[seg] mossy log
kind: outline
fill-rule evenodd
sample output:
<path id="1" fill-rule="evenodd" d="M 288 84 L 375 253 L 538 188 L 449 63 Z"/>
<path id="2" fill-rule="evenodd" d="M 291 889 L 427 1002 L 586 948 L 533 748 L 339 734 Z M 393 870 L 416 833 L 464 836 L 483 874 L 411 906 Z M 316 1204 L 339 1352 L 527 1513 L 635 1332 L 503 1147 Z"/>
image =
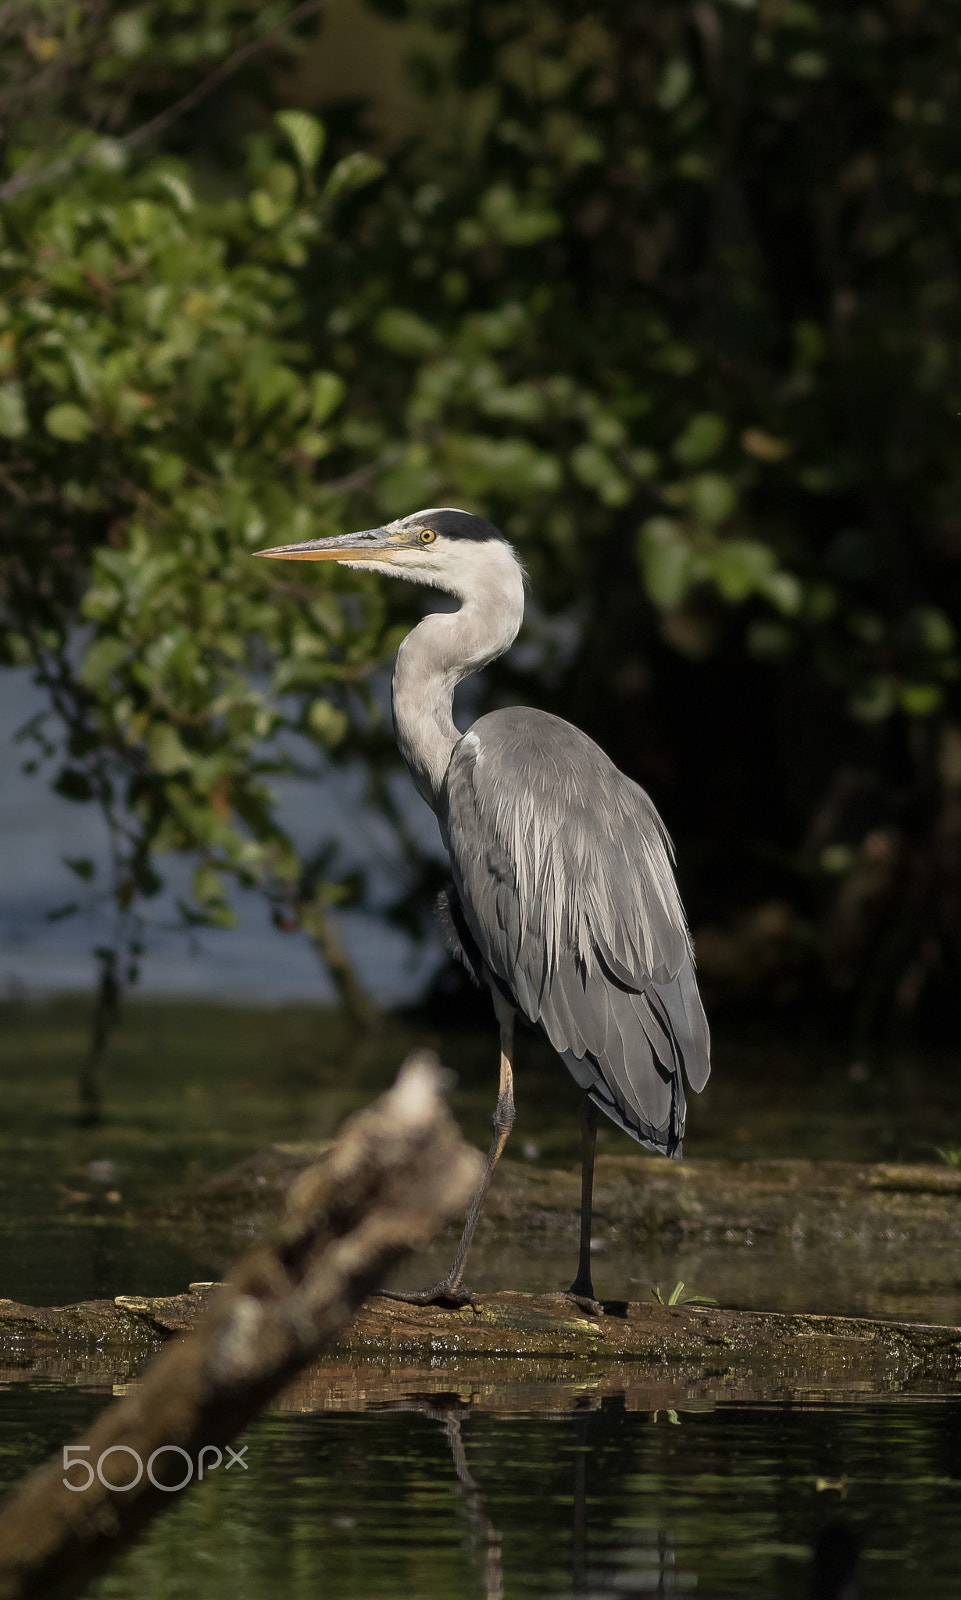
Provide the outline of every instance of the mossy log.
<path id="1" fill-rule="evenodd" d="M 595 1170 L 594 1237 L 600 1243 L 629 1242 L 642 1245 L 667 1236 L 713 1244 L 783 1237 L 798 1242 L 898 1241 L 908 1247 L 927 1244 L 961 1247 L 961 1171 L 942 1166 L 801 1160 L 697 1161 L 672 1162 L 629 1155 L 598 1157 Z M 286 1191 L 304 1166 L 323 1156 L 323 1147 L 305 1143 L 272 1145 L 189 1193 L 169 1207 L 169 1219 L 179 1227 L 245 1232 L 266 1228 L 282 1211 Z M 557 1239 L 576 1233 L 580 1193 L 579 1167 L 560 1171 L 504 1158 L 497 1168 L 480 1225 L 479 1237 Z"/>
<path id="2" fill-rule="evenodd" d="M 567 1297 L 506 1292 L 479 1296 L 476 1306 L 455 1310 L 414 1306 L 379 1296 L 368 1301 L 339 1336 L 323 1365 L 310 1370 L 310 1392 L 320 1396 L 335 1380 L 351 1394 L 377 1392 L 383 1402 L 407 1392 L 447 1393 L 473 1371 L 478 1383 L 535 1385 L 543 1379 L 580 1386 L 600 1383 L 662 1395 L 659 1404 L 678 1404 L 678 1396 L 778 1397 L 816 1391 L 863 1393 L 921 1383 L 948 1386 L 961 1382 L 961 1328 L 842 1317 L 736 1311 L 708 1307 L 609 1302 L 602 1317 L 584 1313 Z M 29 1308 L 0 1301 L 0 1382 L 39 1374 L 92 1380 L 99 1365 L 104 1376 L 130 1375 L 160 1342 L 193 1329 L 216 1290 L 197 1285 L 190 1294 L 164 1298 L 130 1297 L 63 1308 Z"/>
<path id="3" fill-rule="evenodd" d="M 961 1379 L 961 1330 L 871 1319 L 657 1306 L 652 1300 L 610 1305 L 604 1318 L 587 1318 L 566 1300 L 512 1293 L 480 1295 L 477 1309 L 452 1312 L 377 1299 L 367 1304 L 311 1379 L 320 1394 L 339 1371 L 345 1395 L 378 1394 L 382 1404 L 400 1392 L 436 1393 L 460 1384 L 464 1373 L 484 1392 L 530 1392 L 540 1383 L 609 1386 L 649 1396 L 651 1405 L 676 1403 L 685 1394 L 767 1397 L 819 1389 L 852 1393 L 918 1382 L 952 1383 Z M 882 1241 L 913 1261 L 922 1245 L 948 1252 L 961 1246 L 961 1172 L 944 1167 L 789 1160 L 674 1163 L 621 1155 L 598 1159 L 595 1195 L 595 1235 L 602 1240 L 677 1237 L 733 1246 L 763 1236 L 839 1246 L 847 1242 Z M 212 1289 L 194 1284 L 188 1294 L 149 1298 L 133 1295 L 64 1307 L 27 1307 L 0 1300 L 0 1382 L 35 1377 L 96 1385 L 131 1379 L 163 1342 L 194 1327 Z M 179 1225 L 235 1232 L 263 1231 L 280 1212 L 294 1180 L 325 1148 L 306 1143 L 270 1146 L 184 1197 L 173 1214 Z M 578 1171 L 559 1171 L 507 1160 L 499 1167 L 481 1226 L 493 1240 L 569 1239 L 577 1230 Z"/>

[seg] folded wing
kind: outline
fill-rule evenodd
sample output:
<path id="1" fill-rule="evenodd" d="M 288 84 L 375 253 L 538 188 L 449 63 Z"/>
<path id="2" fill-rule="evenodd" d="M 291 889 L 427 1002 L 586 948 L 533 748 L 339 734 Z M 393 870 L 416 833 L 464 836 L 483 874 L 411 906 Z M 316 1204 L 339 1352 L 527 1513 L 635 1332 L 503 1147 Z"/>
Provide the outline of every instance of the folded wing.
<path id="1" fill-rule="evenodd" d="M 709 1074 L 709 1034 L 695 979 L 691 944 L 674 877 L 669 840 L 651 801 L 584 733 L 546 713 L 519 708 L 482 717 L 454 748 L 441 811 L 462 918 L 487 976 L 546 1035 L 575 1078 L 612 1119 L 646 1146 L 673 1156 L 681 1151 L 688 1089 L 701 1090 Z"/>

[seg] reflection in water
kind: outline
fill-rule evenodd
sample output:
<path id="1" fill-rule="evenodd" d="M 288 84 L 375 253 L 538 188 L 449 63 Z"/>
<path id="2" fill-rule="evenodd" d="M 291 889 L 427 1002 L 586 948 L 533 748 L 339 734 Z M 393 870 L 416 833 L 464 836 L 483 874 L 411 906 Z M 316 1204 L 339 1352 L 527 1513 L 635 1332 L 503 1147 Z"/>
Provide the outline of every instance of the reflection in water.
<path id="1" fill-rule="evenodd" d="M 470 1546 L 478 1563 L 483 1581 L 485 1600 L 503 1600 L 504 1592 L 502 1535 L 494 1527 L 486 1513 L 482 1494 L 468 1467 L 462 1435 L 462 1420 L 460 1415 L 450 1415 L 443 1421 L 458 1479 L 464 1490 L 470 1533 Z"/>
<path id="2" fill-rule="evenodd" d="M 504 1600 L 503 1555 L 503 1539 L 487 1515 L 483 1494 L 469 1468 L 462 1432 L 462 1420 L 472 1407 L 455 1396 L 448 1397 L 436 1396 L 429 1401 L 407 1400 L 377 1408 L 386 1411 L 413 1412 L 440 1424 L 445 1435 L 458 1481 L 462 1489 L 468 1529 L 468 1545 L 476 1568 L 482 1580 L 484 1600 Z"/>
<path id="3" fill-rule="evenodd" d="M 174 1507 L 89 1595 L 100 1600 L 225 1600 L 238 1594 L 302 1600 L 526 1600 L 610 1600 L 690 1592 L 706 1600 L 851 1600 L 860 1543 L 865 1600 L 957 1599 L 961 1586 L 957 1514 L 961 1475 L 961 1401 L 955 1396 L 915 1395 L 839 1406 L 828 1400 L 761 1406 L 718 1402 L 713 1410 L 686 1411 L 678 1394 L 678 1421 L 627 1408 L 626 1397 L 593 1395 L 587 1375 L 573 1408 L 552 1386 L 528 1390 L 449 1375 L 458 1392 L 429 1397 L 422 1391 L 375 1410 L 273 1412 L 246 1433 L 248 1472 L 213 1476 Z M 90 1420 L 105 1398 L 67 1387 L 0 1388 L 0 1490 Z M 402 1393 L 403 1368 L 391 1374 Z"/>
<path id="4" fill-rule="evenodd" d="M 830 1524 L 821 1532 L 816 1543 L 812 1565 L 811 1600 L 854 1600 L 858 1592 L 861 1541 L 857 1533 L 847 1521 L 839 1521 Z"/>
<path id="5" fill-rule="evenodd" d="M 728 1596 L 701 1588 L 697 1570 L 678 1563 L 674 1537 L 669 1527 L 654 1528 L 620 1551 L 617 1570 L 604 1572 L 603 1558 L 596 1572 L 591 1567 L 588 1536 L 589 1474 L 591 1414 L 600 1410 L 601 1400 L 583 1395 L 571 1417 L 573 1474 L 570 1521 L 571 1593 L 592 1600 L 631 1600 L 641 1596 L 695 1592 L 704 1600 L 734 1600 Z M 415 1412 L 440 1424 L 445 1434 L 467 1515 L 468 1546 L 486 1600 L 504 1600 L 503 1534 L 490 1519 L 481 1487 L 469 1468 L 462 1424 L 472 1407 L 452 1395 L 449 1400 L 405 1401 L 383 1409 Z M 830 1520 L 815 1537 L 809 1567 L 808 1600 L 858 1600 L 861 1539 L 849 1520 Z M 551 1530 L 551 1540 L 561 1543 L 562 1529 L 556 1523 Z M 666 1413 L 673 1425 L 681 1423 L 676 1411 Z"/>

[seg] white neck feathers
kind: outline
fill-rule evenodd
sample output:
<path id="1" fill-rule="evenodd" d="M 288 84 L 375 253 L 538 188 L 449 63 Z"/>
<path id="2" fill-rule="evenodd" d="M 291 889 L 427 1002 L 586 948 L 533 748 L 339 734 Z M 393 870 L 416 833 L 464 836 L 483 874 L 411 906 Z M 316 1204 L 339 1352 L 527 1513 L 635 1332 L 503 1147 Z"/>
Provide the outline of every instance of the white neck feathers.
<path id="1" fill-rule="evenodd" d="M 459 596 L 463 604 L 456 613 L 431 613 L 401 642 L 392 681 L 393 714 L 398 745 L 420 793 L 436 811 L 452 750 L 461 737 L 452 717 L 453 692 L 458 683 L 504 653 L 513 643 L 524 615 L 524 574 L 519 562 L 506 541 L 457 541 L 455 561 L 447 547 L 444 573 L 433 578 L 435 584 Z"/>

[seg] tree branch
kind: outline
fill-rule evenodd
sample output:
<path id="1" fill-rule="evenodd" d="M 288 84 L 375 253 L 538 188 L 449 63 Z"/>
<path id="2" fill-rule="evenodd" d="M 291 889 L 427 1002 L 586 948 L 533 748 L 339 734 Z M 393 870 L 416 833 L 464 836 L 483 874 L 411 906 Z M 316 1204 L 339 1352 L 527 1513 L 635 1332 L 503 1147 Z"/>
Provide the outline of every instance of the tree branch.
<path id="1" fill-rule="evenodd" d="M 134 1391 L 106 1409 L 80 1441 L 36 1471 L 0 1515 L 0 1600 L 68 1600 L 109 1563 L 153 1517 L 176 1501 L 178 1487 L 218 1465 L 226 1446 L 271 1398 L 334 1336 L 395 1263 L 428 1239 L 467 1205 L 479 1175 L 480 1156 L 464 1143 L 443 1101 L 443 1070 L 427 1051 L 405 1061 L 394 1087 L 350 1120 L 326 1157 L 305 1171 L 290 1190 L 286 1218 L 275 1240 L 254 1250 L 235 1268 L 197 1331 L 163 1351 Z"/>

